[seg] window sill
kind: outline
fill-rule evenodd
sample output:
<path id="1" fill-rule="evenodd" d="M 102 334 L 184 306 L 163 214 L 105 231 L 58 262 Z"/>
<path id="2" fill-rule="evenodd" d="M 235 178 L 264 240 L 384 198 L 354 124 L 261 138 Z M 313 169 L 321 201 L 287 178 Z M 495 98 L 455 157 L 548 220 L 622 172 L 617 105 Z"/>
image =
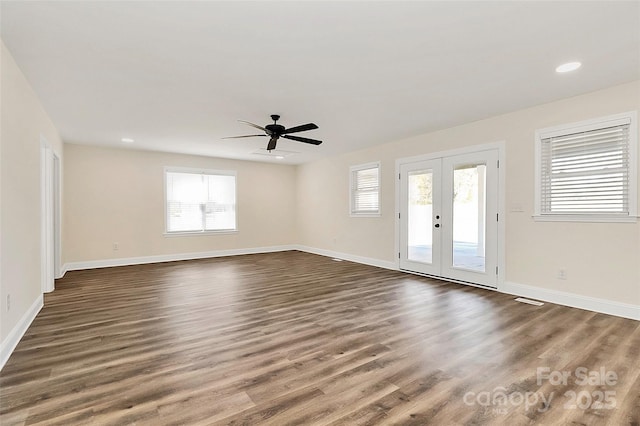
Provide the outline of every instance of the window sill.
<path id="1" fill-rule="evenodd" d="M 208 231 L 190 231 L 168 232 L 164 232 L 163 235 L 165 237 L 179 237 L 202 236 L 206 236 L 226 234 L 233 234 L 239 232 L 236 228 L 235 230 L 230 230 Z"/>
<path id="2" fill-rule="evenodd" d="M 351 212 L 350 217 L 379 217 L 382 215 L 379 213 L 352 213 Z"/>
<path id="3" fill-rule="evenodd" d="M 637 216 L 599 216 L 577 215 L 532 215 L 534 221 L 545 222 L 580 222 L 603 223 L 637 223 Z"/>

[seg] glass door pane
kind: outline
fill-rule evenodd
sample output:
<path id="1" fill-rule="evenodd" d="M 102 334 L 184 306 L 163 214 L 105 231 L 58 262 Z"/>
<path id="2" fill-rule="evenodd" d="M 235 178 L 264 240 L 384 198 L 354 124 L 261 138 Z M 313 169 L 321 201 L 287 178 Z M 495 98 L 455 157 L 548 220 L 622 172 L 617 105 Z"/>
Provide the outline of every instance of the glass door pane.
<path id="1" fill-rule="evenodd" d="M 408 248 L 407 246 L 408 259 L 412 261 L 426 263 L 432 263 L 433 259 L 433 195 L 432 191 L 433 185 L 433 170 L 409 171 L 407 178 L 408 191 L 407 208 L 408 232 L 407 240 Z"/>
<path id="2" fill-rule="evenodd" d="M 439 275 L 441 268 L 440 206 L 441 198 L 441 159 L 403 164 L 400 168 L 400 239 L 399 253 L 401 269 L 433 275 Z"/>
<path id="3" fill-rule="evenodd" d="M 456 165 L 453 172 L 453 240 L 452 249 L 453 267 L 485 272 L 485 239 L 486 231 L 485 227 L 486 207 L 485 195 L 486 191 L 486 164 Z"/>

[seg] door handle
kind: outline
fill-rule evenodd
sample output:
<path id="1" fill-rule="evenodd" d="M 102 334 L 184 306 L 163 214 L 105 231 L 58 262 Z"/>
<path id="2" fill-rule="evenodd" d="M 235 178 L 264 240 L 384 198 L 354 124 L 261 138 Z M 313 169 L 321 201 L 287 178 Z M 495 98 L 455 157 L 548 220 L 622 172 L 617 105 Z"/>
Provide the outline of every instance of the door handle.
<path id="1" fill-rule="evenodd" d="M 437 228 L 441 227 L 440 226 L 440 224 L 435 224 L 434 226 Z"/>

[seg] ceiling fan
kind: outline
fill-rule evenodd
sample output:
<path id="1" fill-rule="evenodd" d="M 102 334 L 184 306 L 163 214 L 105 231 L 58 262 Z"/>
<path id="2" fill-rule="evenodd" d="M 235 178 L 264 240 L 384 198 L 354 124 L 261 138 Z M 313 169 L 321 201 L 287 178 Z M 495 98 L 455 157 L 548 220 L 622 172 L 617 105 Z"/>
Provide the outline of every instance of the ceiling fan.
<path id="1" fill-rule="evenodd" d="M 237 120 L 265 132 L 265 134 L 259 134 L 239 136 L 226 137 L 222 139 L 255 137 L 260 136 L 266 136 L 271 137 L 267 146 L 268 151 L 275 149 L 277 142 L 280 137 L 296 141 L 315 145 L 319 145 L 323 141 L 296 136 L 291 136 L 290 134 L 319 128 L 316 124 L 312 123 L 305 124 L 289 128 L 288 129 L 276 122 L 280 119 L 280 115 L 271 115 L 271 117 L 274 122 L 263 127 L 243 120 Z"/>

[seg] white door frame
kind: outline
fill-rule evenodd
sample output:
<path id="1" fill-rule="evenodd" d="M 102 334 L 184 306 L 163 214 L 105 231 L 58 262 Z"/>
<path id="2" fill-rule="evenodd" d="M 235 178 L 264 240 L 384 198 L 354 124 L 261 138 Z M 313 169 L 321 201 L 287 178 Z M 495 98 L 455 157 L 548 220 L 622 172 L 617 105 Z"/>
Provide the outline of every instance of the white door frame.
<path id="1" fill-rule="evenodd" d="M 60 232 L 60 222 L 61 217 L 60 194 L 61 185 L 60 176 L 60 164 L 59 157 L 54 151 L 46 139 L 41 134 L 40 138 L 41 154 L 40 180 L 41 185 L 41 289 L 43 293 L 54 291 L 55 279 L 61 275 L 60 260 L 61 249 Z"/>
<path id="2" fill-rule="evenodd" d="M 62 187 L 61 174 L 62 172 L 60 158 L 55 151 L 52 151 L 53 155 L 53 198 L 54 220 L 53 226 L 54 228 L 54 278 L 57 279 L 62 277 L 62 246 L 61 241 L 62 201 Z"/>
<path id="3" fill-rule="evenodd" d="M 506 143 L 501 141 L 443 151 L 396 159 L 395 170 L 396 181 L 395 188 L 395 242 L 396 266 L 400 271 L 400 245 L 401 225 L 400 216 L 401 195 L 400 166 L 404 164 L 415 162 L 432 160 L 438 158 L 467 154 L 490 150 L 497 150 L 499 163 L 498 174 L 498 212 L 499 218 L 498 222 L 497 243 L 497 262 L 498 266 L 497 281 L 496 287 L 499 288 L 504 284 L 505 278 L 505 189 Z M 485 288 L 487 287 L 467 282 L 462 283 Z M 445 278 L 450 281 L 456 282 L 456 280 Z"/>

